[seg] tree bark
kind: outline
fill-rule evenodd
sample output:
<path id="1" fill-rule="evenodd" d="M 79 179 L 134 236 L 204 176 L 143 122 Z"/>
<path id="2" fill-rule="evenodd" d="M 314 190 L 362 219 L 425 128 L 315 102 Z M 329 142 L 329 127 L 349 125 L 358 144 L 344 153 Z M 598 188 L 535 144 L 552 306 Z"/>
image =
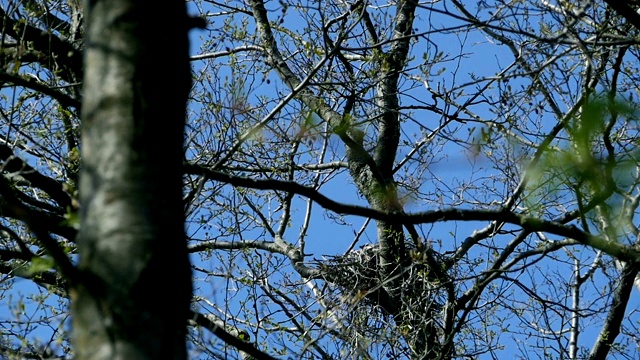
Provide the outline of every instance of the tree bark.
<path id="1" fill-rule="evenodd" d="M 80 186 L 80 231 L 78 237 L 80 281 L 72 291 L 72 306 L 75 353 L 77 359 L 186 359 L 185 336 L 192 286 L 185 236 L 182 191 L 183 137 L 187 98 L 190 87 L 190 72 L 188 58 L 188 19 L 184 1 L 174 0 L 162 2 L 126 0 L 96 0 L 85 2 L 86 40 L 82 117 L 82 164 Z"/>

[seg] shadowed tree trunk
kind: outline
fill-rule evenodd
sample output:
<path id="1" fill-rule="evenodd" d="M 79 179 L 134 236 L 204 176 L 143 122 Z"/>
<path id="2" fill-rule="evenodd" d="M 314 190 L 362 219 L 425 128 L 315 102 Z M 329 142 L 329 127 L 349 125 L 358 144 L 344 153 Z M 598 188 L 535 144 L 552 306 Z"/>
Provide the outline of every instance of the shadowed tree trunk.
<path id="1" fill-rule="evenodd" d="M 78 241 L 80 257 L 80 280 L 72 295 L 73 324 L 76 358 L 81 359 L 186 359 L 185 335 L 191 290 L 190 268 L 185 241 L 181 185 L 183 136 L 187 96 L 190 88 L 186 4 L 180 0 L 165 1 L 161 4 L 151 1 L 112 0 L 85 2 L 86 45 L 82 119 L 82 164 L 80 188 L 81 226 Z"/>

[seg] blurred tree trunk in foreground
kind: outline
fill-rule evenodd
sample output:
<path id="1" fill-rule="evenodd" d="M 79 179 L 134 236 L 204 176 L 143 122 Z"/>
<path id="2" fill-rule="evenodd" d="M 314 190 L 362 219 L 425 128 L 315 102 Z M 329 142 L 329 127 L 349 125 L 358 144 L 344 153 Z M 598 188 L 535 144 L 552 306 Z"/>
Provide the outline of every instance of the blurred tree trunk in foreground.
<path id="1" fill-rule="evenodd" d="M 89 1 L 85 3 L 85 21 L 86 25 L 82 145 L 82 164 L 80 185 L 81 229 L 78 238 L 80 261 L 79 281 L 72 296 L 73 325 L 77 359 L 186 359 L 185 336 L 191 289 L 190 269 L 185 240 L 183 208 L 181 198 L 182 149 L 187 95 L 190 88 L 186 4 L 179 0 L 168 1 L 160 4 L 149 1 L 122 0 L 118 1 Z"/>

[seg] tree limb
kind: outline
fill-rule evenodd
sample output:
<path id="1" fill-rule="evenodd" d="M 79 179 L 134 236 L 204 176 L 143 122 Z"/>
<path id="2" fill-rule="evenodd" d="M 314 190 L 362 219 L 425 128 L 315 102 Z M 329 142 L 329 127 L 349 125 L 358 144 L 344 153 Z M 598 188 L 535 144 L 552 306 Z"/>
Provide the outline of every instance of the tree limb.
<path id="1" fill-rule="evenodd" d="M 640 15 L 632 8 L 629 5 L 626 1 L 620 0 L 604 0 L 617 14 L 623 17 L 632 24 L 635 28 L 640 30 Z"/>
<path id="2" fill-rule="evenodd" d="M 293 182 L 270 179 L 260 180 L 240 177 L 223 173 L 192 164 L 184 164 L 186 173 L 202 175 L 209 179 L 223 182 L 234 186 L 268 190 L 277 190 L 294 193 L 308 198 L 314 201 L 324 208 L 342 214 L 361 216 L 378 220 L 408 224 L 421 224 L 445 221 L 499 221 L 520 226 L 524 230 L 531 232 L 541 231 L 573 239 L 602 251 L 620 260 L 640 263 L 640 251 L 622 244 L 608 241 L 600 237 L 592 235 L 572 225 L 567 225 L 554 221 L 532 217 L 506 210 L 467 209 L 453 208 L 412 213 L 387 213 L 366 207 L 337 202 L 323 195 L 316 190 Z"/>
<path id="3" fill-rule="evenodd" d="M 625 316 L 625 310 L 628 303 L 634 285 L 634 281 L 639 271 L 637 264 L 633 264 L 627 263 L 621 270 L 621 276 L 617 282 L 606 321 L 602 329 L 588 359 L 595 360 L 606 359 L 616 338 L 620 332 L 621 324 Z"/>
<path id="4" fill-rule="evenodd" d="M 81 105 L 80 101 L 66 94 L 56 90 L 46 85 L 30 79 L 26 79 L 20 76 L 11 74 L 4 72 L 0 72 L 0 81 L 5 82 L 9 82 L 17 86 L 18 86 L 30 89 L 48 96 L 57 101 L 61 105 L 65 107 L 72 107 L 78 109 Z"/>
<path id="5" fill-rule="evenodd" d="M 197 324 L 207 329 L 223 341 L 239 350 L 244 352 L 258 359 L 273 360 L 277 360 L 276 358 L 258 349 L 250 343 L 244 341 L 226 331 L 224 328 L 204 315 L 190 310 L 190 318 Z"/>
<path id="6" fill-rule="evenodd" d="M 41 190 L 50 196 L 58 205 L 61 209 L 65 209 L 71 206 L 72 202 L 70 196 L 65 192 L 61 183 L 44 175 L 14 154 L 12 149 L 7 144 L 0 144 L 0 159 L 2 170 L 8 172 L 17 174 L 30 183 L 31 186 Z"/>
<path id="7" fill-rule="evenodd" d="M 21 43 L 30 43 L 33 48 L 42 53 L 48 55 L 48 62 L 42 61 L 41 65 L 47 68 L 54 73 L 59 73 L 64 80 L 69 83 L 74 83 L 82 79 L 83 69 L 83 60 L 81 51 L 68 42 L 56 36 L 49 31 L 40 29 L 28 24 L 24 21 L 14 20 L 0 7 L 0 33 L 5 33 L 15 40 Z"/>
<path id="8" fill-rule="evenodd" d="M 57 241 L 49 235 L 49 227 L 42 224 L 48 219 L 40 213 L 26 206 L 18 200 L 10 186 L 4 177 L 0 175 L 0 205 L 3 215 L 17 218 L 26 223 L 29 228 L 50 254 L 63 275 L 67 280 L 71 286 L 79 282 L 80 275 L 78 270 L 73 264 Z"/>

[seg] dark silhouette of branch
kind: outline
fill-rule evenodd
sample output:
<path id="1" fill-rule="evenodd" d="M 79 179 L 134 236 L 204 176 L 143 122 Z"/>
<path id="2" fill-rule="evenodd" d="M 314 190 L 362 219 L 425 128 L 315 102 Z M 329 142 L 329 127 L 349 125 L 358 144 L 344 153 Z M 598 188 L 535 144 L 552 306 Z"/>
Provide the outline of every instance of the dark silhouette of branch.
<path id="1" fill-rule="evenodd" d="M 74 83 L 82 79 L 83 67 L 82 53 L 71 44 L 48 31 L 44 31 L 31 25 L 24 21 L 16 20 L 13 19 L 0 7 L 0 32 L 8 35 L 15 40 L 22 43 L 28 43 L 36 50 L 44 54 L 48 55 L 48 61 L 40 61 L 41 65 L 48 68 L 53 72 L 58 73 L 67 83 Z"/>
<path id="2" fill-rule="evenodd" d="M 256 359 L 272 360 L 276 360 L 278 359 L 258 349 L 250 343 L 244 341 L 232 335 L 213 321 L 202 314 L 192 311 L 191 310 L 190 318 L 197 324 L 207 329 L 223 341 L 239 350 L 244 352 L 252 356 Z"/>
<path id="3" fill-rule="evenodd" d="M 4 72 L 0 72 L 0 82 L 9 82 L 15 85 L 33 90 L 50 97 L 57 101 L 61 105 L 65 107 L 71 107 L 79 109 L 80 105 L 80 101 L 62 92 L 56 90 L 44 84 L 31 79 L 26 79 L 20 76 L 14 75 Z"/>
<path id="4" fill-rule="evenodd" d="M 3 215 L 16 218 L 26 223 L 31 231 L 42 244 L 54 260 L 60 271 L 71 286 L 79 282 L 80 275 L 78 269 L 74 266 L 62 248 L 58 243 L 49 233 L 49 227 L 42 224 L 47 222 L 47 218 L 40 213 L 21 203 L 14 193 L 14 191 L 3 176 L 0 176 L 0 208 L 2 209 Z"/>
<path id="5" fill-rule="evenodd" d="M 640 30 L 640 16 L 626 1 L 616 0 L 605 0 L 606 3 L 619 15 L 623 17 L 631 24 L 636 28 Z"/>
<path id="6" fill-rule="evenodd" d="M 72 204 L 70 197 L 63 189 L 63 185 L 57 181 L 44 175 L 26 163 L 20 158 L 14 154 L 12 149 L 8 146 L 4 144 L 0 144 L 0 162 L 2 162 L 2 169 L 7 172 L 11 173 L 15 173 L 30 183 L 30 185 L 43 191 L 48 194 L 51 198 L 57 202 L 61 209 L 65 209 Z"/>
<path id="7" fill-rule="evenodd" d="M 499 221 L 520 226 L 524 230 L 531 232 L 541 231 L 573 239 L 602 251 L 620 260 L 634 262 L 640 262 L 640 251 L 622 244 L 610 242 L 600 237 L 592 235 L 573 225 L 568 225 L 553 221 L 531 217 L 506 210 L 463 209 L 453 208 L 412 213 L 386 213 L 366 207 L 341 203 L 331 199 L 314 189 L 294 182 L 269 179 L 251 179 L 227 174 L 212 170 L 193 164 L 185 164 L 185 170 L 187 174 L 201 175 L 208 179 L 224 182 L 233 186 L 267 190 L 276 190 L 292 193 L 306 197 L 314 201 L 324 208 L 337 213 L 367 217 L 377 220 L 399 222 L 405 224 L 421 224 L 445 221 Z"/>

